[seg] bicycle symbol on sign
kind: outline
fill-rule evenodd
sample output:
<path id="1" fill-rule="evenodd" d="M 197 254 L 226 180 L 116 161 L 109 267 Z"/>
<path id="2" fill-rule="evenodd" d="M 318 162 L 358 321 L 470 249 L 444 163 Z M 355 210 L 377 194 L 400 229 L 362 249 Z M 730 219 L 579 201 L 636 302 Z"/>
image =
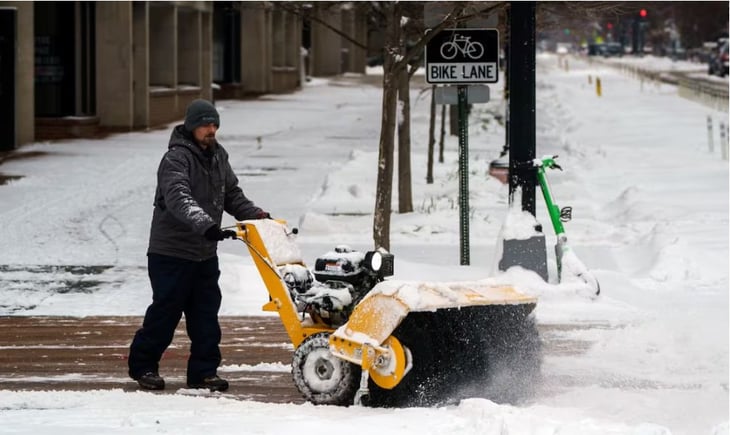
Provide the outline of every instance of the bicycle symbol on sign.
<path id="1" fill-rule="evenodd" d="M 484 46 L 479 42 L 475 41 L 471 41 L 471 37 L 467 36 L 463 36 L 455 33 L 451 40 L 442 44 L 440 48 L 440 53 L 443 58 L 449 60 L 455 58 L 458 53 L 461 53 L 463 57 L 468 57 L 472 59 L 479 59 L 484 53 Z"/>

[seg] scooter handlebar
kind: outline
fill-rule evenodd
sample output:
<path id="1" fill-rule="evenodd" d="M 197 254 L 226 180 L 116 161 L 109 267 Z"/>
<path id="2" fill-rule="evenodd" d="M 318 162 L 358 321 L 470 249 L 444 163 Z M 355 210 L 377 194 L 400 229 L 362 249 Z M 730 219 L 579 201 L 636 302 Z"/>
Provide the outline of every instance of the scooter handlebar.
<path id="1" fill-rule="evenodd" d="M 551 156 L 545 156 L 539 159 L 534 159 L 532 164 L 536 167 L 541 168 L 552 168 L 557 169 L 562 171 L 562 167 L 559 166 L 555 161 L 558 157 L 558 155 L 553 155 Z"/>

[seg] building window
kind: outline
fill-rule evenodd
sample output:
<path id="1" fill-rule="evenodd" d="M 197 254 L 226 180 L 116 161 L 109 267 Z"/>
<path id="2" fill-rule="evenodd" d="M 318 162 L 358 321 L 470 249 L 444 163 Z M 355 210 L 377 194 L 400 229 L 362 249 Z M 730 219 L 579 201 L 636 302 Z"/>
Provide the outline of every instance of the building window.
<path id="1" fill-rule="evenodd" d="M 273 35 L 273 44 L 272 48 L 273 52 L 273 67 L 286 67 L 286 59 L 286 16 L 285 12 L 281 10 L 273 10 L 273 23 L 272 27 Z"/>
<path id="2" fill-rule="evenodd" d="M 34 29 L 35 57 L 34 61 L 35 107 L 35 115 L 41 117 L 83 116 L 95 114 L 95 6 L 93 2 L 34 2 Z"/>
<path id="3" fill-rule="evenodd" d="M 273 10 L 273 24 L 272 28 L 273 36 L 273 67 L 291 68 L 296 67 L 299 53 L 299 48 L 296 43 L 298 29 L 296 17 L 282 10 Z"/>
<path id="4" fill-rule="evenodd" d="M 75 115 L 75 23 L 75 2 L 34 2 L 35 56 L 35 71 L 34 75 L 35 89 L 35 108 L 36 116 L 43 117 L 57 117 Z"/>
<path id="5" fill-rule="evenodd" d="M 79 3 L 79 10 L 80 24 L 79 29 L 80 43 L 80 57 L 77 62 L 79 69 L 80 88 L 78 94 L 79 101 L 77 105 L 77 114 L 84 115 L 92 115 L 96 113 L 95 52 L 95 2 L 85 1 Z"/>
<path id="6" fill-rule="evenodd" d="M 231 2 L 214 2 L 213 31 L 213 81 L 219 83 L 240 83 L 241 79 L 241 13 L 237 3 Z"/>

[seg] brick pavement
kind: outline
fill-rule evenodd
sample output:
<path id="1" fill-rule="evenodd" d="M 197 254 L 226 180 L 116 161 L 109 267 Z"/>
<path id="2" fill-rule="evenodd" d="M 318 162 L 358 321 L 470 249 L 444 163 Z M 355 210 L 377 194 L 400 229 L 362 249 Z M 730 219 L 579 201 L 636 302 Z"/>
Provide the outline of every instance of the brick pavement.
<path id="1" fill-rule="evenodd" d="M 0 319 L 0 389 L 25 390 L 74 390 L 119 389 L 133 391 L 138 389 L 136 382 L 127 377 L 126 359 L 130 342 L 136 330 L 142 323 L 142 317 L 35 317 L 5 316 Z M 293 349 L 278 317 L 270 316 L 250 317 L 221 317 L 222 338 L 221 349 L 223 358 L 221 376 L 229 380 L 231 386 L 225 396 L 273 403 L 302 403 L 303 399 L 294 385 L 289 370 L 284 367 L 289 366 Z M 160 373 L 166 380 L 167 388 L 159 394 L 171 394 L 185 388 L 185 370 L 189 346 L 184 319 L 177 328 L 171 347 L 166 351 L 161 362 Z M 279 363 L 267 369 L 255 366 L 260 363 Z"/>

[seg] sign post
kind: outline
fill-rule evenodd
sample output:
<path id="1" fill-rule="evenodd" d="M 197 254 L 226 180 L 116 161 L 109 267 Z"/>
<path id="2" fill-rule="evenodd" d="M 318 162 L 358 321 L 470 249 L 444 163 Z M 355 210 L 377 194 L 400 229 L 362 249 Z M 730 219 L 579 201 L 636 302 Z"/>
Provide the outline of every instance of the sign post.
<path id="1" fill-rule="evenodd" d="M 460 222 L 460 265 L 470 265 L 469 226 L 469 192 L 468 183 L 469 179 L 468 162 L 468 124 L 467 101 L 467 86 L 463 85 L 458 85 L 458 114 L 459 120 L 458 124 L 459 142 L 459 200 Z"/>
<path id="2" fill-rule="evenodd" d="M 425 58 L 426 68 L 426 79 L 429 84 L 457 84 L 459 152 L 459 200 L 460 222 L 460 265 L 470 265 L 469 229 L 468 144 L 468 84 L 481 83 L 496 83 L 498 79 L 498 66 L 499 54 L 498 31 L 494 29 L 447 29 L 434 36 L 427 45 Z"/>

